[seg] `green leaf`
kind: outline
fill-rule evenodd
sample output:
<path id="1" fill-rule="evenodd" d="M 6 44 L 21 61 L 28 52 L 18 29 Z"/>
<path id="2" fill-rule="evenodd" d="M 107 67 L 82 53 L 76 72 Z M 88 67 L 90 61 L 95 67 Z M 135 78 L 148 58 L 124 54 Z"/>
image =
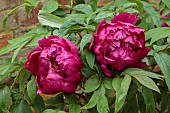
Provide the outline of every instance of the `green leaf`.
<path id="1" fill-rule="evenodd" d="M 157 27 L 159 28 L 155 28 L 150 30 L 146 32 L 145 31 L 146 39 L 147 40 L 151 39 L 150 45 L 151 44 L 159 40 L 160 39 L 164 38 L 170 35 L 170 28 L 168 27 Z"/>
<path id="2" fill-rule="evenodd" d="M 32 6 L 30 5 L 32 4 L 26 3 L 23 4 L 18 6 L 8 12 L 5 16 L 2 21 L 3 28 L 7 27 L 6 26 L 6 24 L 8 17 L 15 13 L 20 7 L 28 6 Z"/>
<path id="3" fill-rule="evenodd" d="M 37 113 L 42 113 L 45 108 L 45 104 L 43 98 L 39 95 L 38 94 L 35 98 L 33 104 L 32 102 L 32 106 L 36 112 Z"/>
<path id="4" fill-rule="evenodd" d="M 151 90 L 145 87 L 143 87 L 142 95 L 143 95 L 146 106 L 146 113 L 155 113 L 156 106 L 155 108 L 156 105 L 155 104 L 154 96 Z"/>
<path id="5" fill-rule="evenodd" d="M 33 102 L 36 96 L 37 88 L 36 89 L 36 84 L 33 76 L 32 79 L 27 83 L 27 87 L 28 95 L 31 100 L 31 102 Z"/>
<path id="6" fill-rule="evenodd" d="M 141 113 L 146 113 L 146 105 L 142 94 L 140 93 L 138 93 L 137 98 L 138 98 L 137 102 L 138 100 L 138 105 L 139 107 L 138 108 L 140 112 Z"/>
<path id="7" fill-rule="evenodd" d="M 81 113 L 81 108 L 80 110 L 81 106 L 79 104 L 73 103 L 69 105 L 69 113 Z"/>
<path id="8" fill-rule="evenodd" d="M 25 86 L 25 85 L 27 81 L 30 76 L 30 72 L 28 70 L 24 69 L 20 71 L 19 74 L 19 88 L 21 92 Z"/>
<path id="9" fill-rule="evenodd" d="M 64 103 L 63 94 L 64 93 L 58 93 L 56 96 L 51 98 L 45 101 L 47 102 L 44 103 L 49 104 L 53 104 L 51 105 L 58 104 Z"/>
<path id="10" fill-rule="evenodd" d="M 103 82 L 105 87 L 108 89 L 113 89 L 112 83 L 112 79 L 107 77 L 105 78 L 104 78 Z"/>
<path id="11" fill-rule="evenodd" d="M 64 111 L 62 111 L 50 109 L 47 109 L 42 112 L 43 113 L 67 113 Z"/>
<path id="12" fill-rule="evenodd" d="M 153 45 L 154 50 L 157 52 L 161 51 L 165 49 L 170 45 L 167 44 L 165 45 L 160 46 L 156 45 Z"/>
<path id="13" fill-rule="evenodd" d="M 77 103 L 76 102 L 76 98 L 75 94 L 67 94 L 65 95 L 67 99 L 69 102 L 69 113 L 81 113 L 81 108 L 80 110 L 81 106 Z"/>
<path id="14" fill-rule="evenodd" d="M 86 49 L 85 54 L 85 55 L 87 62 L 92 69 L 93 69 L 93 68 L 95 61 L 95 57 L 94 53 L 93 53 L 89 50 Z"/>
<path id="15" fill-rule="evenodd" d="M 133 76 L 137 75 L 141 76 L 145 76 L 157 79 L 161 79 L 164 77 L 158 74 L 147 71 L 137 68 L 129 68 L 127 69 L 120 74 L 123 75 L 128 75 L 126 74 Z"/>
<path id="16" fill-rule="evenodd" d="M 107 11 L 103 12 L 98 13 L 98 14 L 95 19 L 94 21 L 100 21 L 104 19 L 105 18 L 112 17 L 113 16 L 113 12 Z"/>
<path id="17" fill-rule="evenodd" d="M 91 6 L 87 4 L 78 4 L 80 5 L 76 5 L 73 9 L 79 11 L 80 11 L 86 14 L 91 14 L 93 12 Z"/>
<path id="18" fill-rule="evenodd" d="M 36 7 L 38 6 L 39 2 L 38 0 L 25 0 L 28 2 L 33 6 Z"/>
<path id="19" fill-rule="evenodd" d="M 56 110 L 51 109 L 47 109 L 42 112 L 43 113 L 58 113 L 58 111 Z"/>
<path id="20" fill-rule="evenodd" d="M 127 75 L 125 75 L 124 79 L 122 81 L 121 86 L 121 90 L 120 88 L 121 92 L 120 95 L 118 97 L 118 103 L 125 97 L 126 97 L 128 91 L 131 81 L 131 76 Z"/>
<path id="21" fill-rule="evenodd" d="M 167 53 L 161 52 L 157 53 L 155 53 L 154 57 L 158 65 L 161 69 L 163 74 L 164 74 L 165 78 L 165 81 L 168 87 L 168 88 L 170 92 L 170 57 Z"/>
<path id="22" fill-rule="evenodd" d="M 162 26 L 161 25 L 161 21 L 160 17 L 161 19 L 159 12 L 156 11 L 151 4 L 144 1 L 141 1 L 142 5 L 143 3 L 144 9 L 144 10 L 148 13 L 150 18 L 151 18 L 151 22 L 158 27 Z"/>
<path id="23" fill-rule="evenodd" d="M 11 63 L 13 63 L 19 52 L 21 49 L 33 38 L 29 38 L 31 39 L 27 40 L 20 45 L 14 52 L 14 53 L 12 57 Z"/>
<path id="24" fill-rule="evenodd" d="M 20 103 L 14 104 L 16 103 L 13 103 L 10 109 L 10 113 L 32 113 L 31 109 L 28 103 L 27 104 L 27 100 L 26 102 L 23 98 Z"/>
<path id="25" fill-rule="evenodd" d="M 168 106 L 169 102 L 168 101 L 169 96 L 168 92 L 164 91 L 162 92 L 161 93 L 161 113 L 165 111 Z"/>
<path id="26" fill-rule="evenodd" d="M 162 0 L 165 5 L 170 9 L 170 4 L 169 0 Z"/>
<path id="27" fill-rule="evenodd" d="M 122 113 L 138 113 L 138 109 L 137 102 L 135 94 L 133 97 L 128 100 L 130 101 L 127 101 L 127 102 L 123 109 Z M 127 96 L 127 98 L 128 98 L 128 97 Z"/>
<path id="28" fill-rule="evenodd" d="M 38 19 L 41 25 L 44 25 L 57 28 L 60 28 L 63 23 L 64 23 L 65 19 L 54 15 L 49 13 L 42 10 L 40 10 L 38 15 Z"/>
<path id="29" fill-rule="evenodd" d="M 108 113 L 109 112 L 109 108 L 108 101 L 105 95 L 103 93 L 101 96 L 100 94 L 99 100 L 97 104 L 97 111 L 100 113 Z"/>
<path id="30" fill-rule="evenodd" d="M 122 9 L 126 9 L 130 7 L 137 7 L 138 6 L 137 3 L 127 3 L 123 5 L 122 8 Z"/>
<path id="31" fill-rule="evenodd" d="M 131 77 L 129 75 L 125 75 L 124 79 L 122 80 L 121 78 L 117 78 L 113 79 L 112 84 L 113 87 L 116 92 L 116 98 L 115 105 L 115 109 L 114 113 L 116 113 L 121 109 L 124 104 L 128 90 L 131 82 Z"/>
<path id="32" fill-rule="evenodd" d="M 94 92 L 92 96 L 87 104 L 80 109 L 88 109 L 92 108 L 97 104 L 99 100 L 101 95 L 104 95 L 105 91 L 104 87 L 101 87 L 96 90 Z"/>
<path id="33" fill-rule="evenodd" d="M 0 89 L 0 109 L 3 110 L 8 110 L 8 108 L 10 100 L 10 91 L 8 87 L 6 86 Z"/>
<path id="34" fill-rule="evenodd" d="M 81 52 L 86 45 L 87 44 L 91 41 L 92 37 L 92 34 L 87 34 L 84 36 L 83 37 L 80 43 L 80 50 Z"/>
<path id="35" fill-rule="evenodd" d="M 7 41 L 9 42 L 9 44 L 1 49 L 0 50 L 0 55 L 2 55 L 8 52 L 20 47 L 21 45 L 22 44 L 29 41 L 31 39 L 32 39 L 35 34 L 26 34 L 24 35 L 19 37 L 15 39 Z"/>
<path id="36" fill-rule="evenodd" d="M 101 83 L 100 84 L 101 81 L 99 77 L 99 76 L 94 75 L 92 76 L 87 80 L 85 84 L 85 88 L 84 92 L 88 93 L 93 91 L 97 89 L 98 87 L 99 89 L 99 87 Z"/>
<path id="37" fill-rule="evenodd" d="M 51 13 L 56 10 L 58 9 L 58 2 L 54 0 L 48 0 L 47 4 L 44 6 L 43 6 L 42 10 L 47 11 L 45 12 Z"/>
<path id="38" fill-rule="evenodd" d="M 91 6 L 94 12 L 97 8 L 97 4 L 99 0 L 91 0 L 90 3 Z"/>
<path id="39" fill-rule="evenodd" d="M 79 18 L 75 18 L 73 19 L 69 19 L 64 22 L 60 28 L 57 34 L 58 36 L 62 37 L 66 35 L 69 31 L 71 28 L 72 27 L 76 25 L 81 25 L 86 26 L 85 21 L 84 23 L 85 19 L 83 22 L 83 20 Z"/>
<path id="40" fill-rule="evenodd" d="M 1 65 L 5 68 L 3 68 L 4 70 L 0 70 L 0 81 L 1 83 L 3 79 L 9 77 L 15 72 L 19 70 L 20 66 L 15 62 L 11 64 L 10 62 L 8 65 Z M 1 69 L 2 69 L 2 68 L 1 68 Z"/>
<path id="41" fill-rule="evenodd" d="M 133 77 L 137 79 L 140 83 L 148 88 L 158 92 L 159 94 L 160 92 L 160 91 L 158 87 L 153 80 L 146 76 L 136 75 L 132 75 Z"/>

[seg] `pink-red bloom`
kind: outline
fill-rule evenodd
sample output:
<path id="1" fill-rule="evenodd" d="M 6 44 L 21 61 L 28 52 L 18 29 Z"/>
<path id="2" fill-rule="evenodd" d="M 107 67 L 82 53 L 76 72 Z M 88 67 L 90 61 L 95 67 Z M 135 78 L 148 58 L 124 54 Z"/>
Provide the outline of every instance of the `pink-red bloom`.
<path id="1" fill-rule="evenodd" d="M 57 36 L 49 36 L 48 38 L 44 38 L 40 40 L 39 41 L 39 47 L 32 51 L 31 51 L 25 64 L 28 70 L 30 70 L 35 77 L 36 78 L 36 82 L 38 89 L 37 93 L 51 94 L 55 94 L 59 92 L 71 93 L 75 92 L 76 89 L 78 84 L 82 77 L 81 71 L 82 65 L 80 58 L 80 54 L 77 47 L 68 40 L 64 38 L 60 38 Z"/>
<path id="2" fill-rule="evenodd" d="M 112 72 L 115 70 L 123 70 L 130 67 L 137 67 L 141 68 L 146 66 L 146 63 L 141 61 L 147 54 L 150 50 L 150 49 L 145 47 L 145 39 L 144 30 L 134 25 L 138 20 L 137 16 L 134 14 L 130 14 L 125 12 L 120 14 L 113 18 L 111 22 L 106 22 L 105 18 L 98 26 L 96 34 L 94 34 L 90 45 L 90 48 L 94 53 L 98 62 L 100 63 L 100 66 L 103 71 L 107 76 L 111 76 Z"/>

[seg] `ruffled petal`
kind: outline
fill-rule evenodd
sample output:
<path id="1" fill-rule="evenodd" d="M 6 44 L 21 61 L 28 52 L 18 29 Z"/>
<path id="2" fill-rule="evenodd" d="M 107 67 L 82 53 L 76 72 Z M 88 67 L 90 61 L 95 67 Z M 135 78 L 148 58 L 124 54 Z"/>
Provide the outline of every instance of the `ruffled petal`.
<path id="1" fill-rule="evenodd" d="M 111 22 L 113 23 L 117 23 L 119 21 L 127 23 L 136 24 L 137 20 L 138 22 L 138 16 L 137 18 L 136 14 L 132 14 L 125 12 L 122 13 L 114 17 Z"/>

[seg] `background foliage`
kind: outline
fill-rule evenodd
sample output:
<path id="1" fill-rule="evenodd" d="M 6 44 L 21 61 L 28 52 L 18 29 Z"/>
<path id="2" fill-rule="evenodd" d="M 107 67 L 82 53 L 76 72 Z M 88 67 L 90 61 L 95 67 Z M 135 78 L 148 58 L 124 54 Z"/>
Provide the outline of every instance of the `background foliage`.
<path id="1" fill-rule="evenodd" d="M 91 0 L 90 4 L 83 4 L 83 0 L 81 3 L 72 1 L 67 5 L 61 5 L 54 0 L 49 0 L 38 13 L 38 18 L 40 25 L 22 36 L 8 41 L 8 45 L 0 50 L 0 56 L 11 51 L 14 53 L 11 57 L 0 61 L 0 113 L 30 113 L 34 112 L 39 113 L 63 113 L 67 112 L 72 113 L 136 113 L 156 113 L 154 112 L 163 113 L 170 112 L 170 49 L 170 27 L 162 27 L 162 21 L 164 21 L 170 26 L 170 19 L 161 18 L 170 12 L 170 4 L 169 0 L 161 0 L 159 4 L 152 4 L 145 0 L 114 0 L 101 7 L 97 7 L 98 0 Z M 24 65 L 26 58 L 17 59 L 16 57 L 22 48 L 36 47 L 38 40 L 45 36 L 54 35 L 52 34 L 67 38 L 73 42 L 79 47 L 83 64 L 82 72 L 83 74 L 83 78 L 74 94 L 69 94 L 59 93 L 47 99 L 43 99 L 44 95 L 36 95 L 37 89 L 34 80 L 34 78 Z M 113 17 L 122 12 L 136 13 L 140 18 L 137 25 L 146 30 L 145 34 L 146 36 L 146 46 L 152 50 L 144 60 L 148 66 L 143 69 L 133 68 L 129 68 L 122 72 L 116 72 L 114 77 L 105 77 L 98 64 L 93 53 L 88 48 L 92 37 L 91 35 L 96 29 L 98 25 L 105 17 L 107 21 L 110 21 Z M 3 21 L 3 25 L 5 28 L 8 17 L 21 7 L 25 7 L 28 13 L 33 8 L 37 7 L 40 1 L 38 0 L 24 0 L 25 3 L 11 10 L 5 17 Z"/>

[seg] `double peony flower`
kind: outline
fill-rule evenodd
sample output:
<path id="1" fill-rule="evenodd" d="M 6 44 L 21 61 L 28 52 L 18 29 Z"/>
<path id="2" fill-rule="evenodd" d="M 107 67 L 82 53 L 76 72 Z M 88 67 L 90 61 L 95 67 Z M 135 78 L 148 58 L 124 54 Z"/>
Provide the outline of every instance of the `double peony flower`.
<path id="1" fill-rule="evenodd" d="M 49 36 L 48 38 L 44 38 L 40 40 L 39 41 L 39 47 L 34 50 L 29 54 L 28 59 L 25 64 L 28 70 L 30 70 L 35 77 L 36 78 L 36 82 L 38 89 L 37 93 L 51 94 L 55 94 L 59 92 L 72 93 L 76 90 L 78 84 L 82 77 L 81 71 L 82 65 L 80 58 L 80 54 L 77 47 L 68 40 L 64 38 L 60 38 L 57 36 Z"/>
<path id="2" fill-rule="evenodd" d="M 113 71 L 116 70 L 123 70 L 127 68 L 133 67 L 137 67 L 142 68 L 146 66 L 146 63 L 141 61 L 147 54 L 150 50 L 150 49 L 145 47 L 145 39 L 144 30 L 134 25 L 138 20 L 137 16 L 135 14 L 131 14 L 124 12 L 113 18 L 111 22 L 106 22 L 106 20 L 104 20 L 100 23 L 98 27 L 97 32 L 95 35 L 93 35 L 92 41 L 90 45 L 90 48 L 94 53 L 98 62 L 100 63 L 100 66 L 103 71 L 107 76 L 111 76 Z"/>
<path id="3" fill-rule="evenodd" d="M 145 39 L 144 30 L 134 25 L 138 19 L 135 14 L 130 14 L 125 12 L 120 14 L 114 18 L 113 18 L 111 22 L 107 22 L 104 19 L 98 26 L 96 34 L 94 34 L 90 45 L 90 49 L 95 53 L 96 59 L 99 63 L 102 70 L 108 76 L 112 76 L 112 72 L 115 70 L 123 70 L 130 67 L 137 67 L 141 68 L 146 66 L 146 63 L 141 61 L 147 54 L 151 50 L 145 47 Z M 44 38 L 39 41 L 39 47 L 34 50 L 29 54 L 28 59 L 25 64 L 28 70 L 30 70 L 35 77 L 36 78 L 36 82 L 38 89 L 37 93 L 55 94 L 59 92 L 71 93 L 75 92 L 78 84 L 82 77 L 81 71 L 82 65 L 79 52 L 77 47 L 68 40 L 64 38 L 60 38 L 57 36 L 49 36 L 48 38 Z"/>

